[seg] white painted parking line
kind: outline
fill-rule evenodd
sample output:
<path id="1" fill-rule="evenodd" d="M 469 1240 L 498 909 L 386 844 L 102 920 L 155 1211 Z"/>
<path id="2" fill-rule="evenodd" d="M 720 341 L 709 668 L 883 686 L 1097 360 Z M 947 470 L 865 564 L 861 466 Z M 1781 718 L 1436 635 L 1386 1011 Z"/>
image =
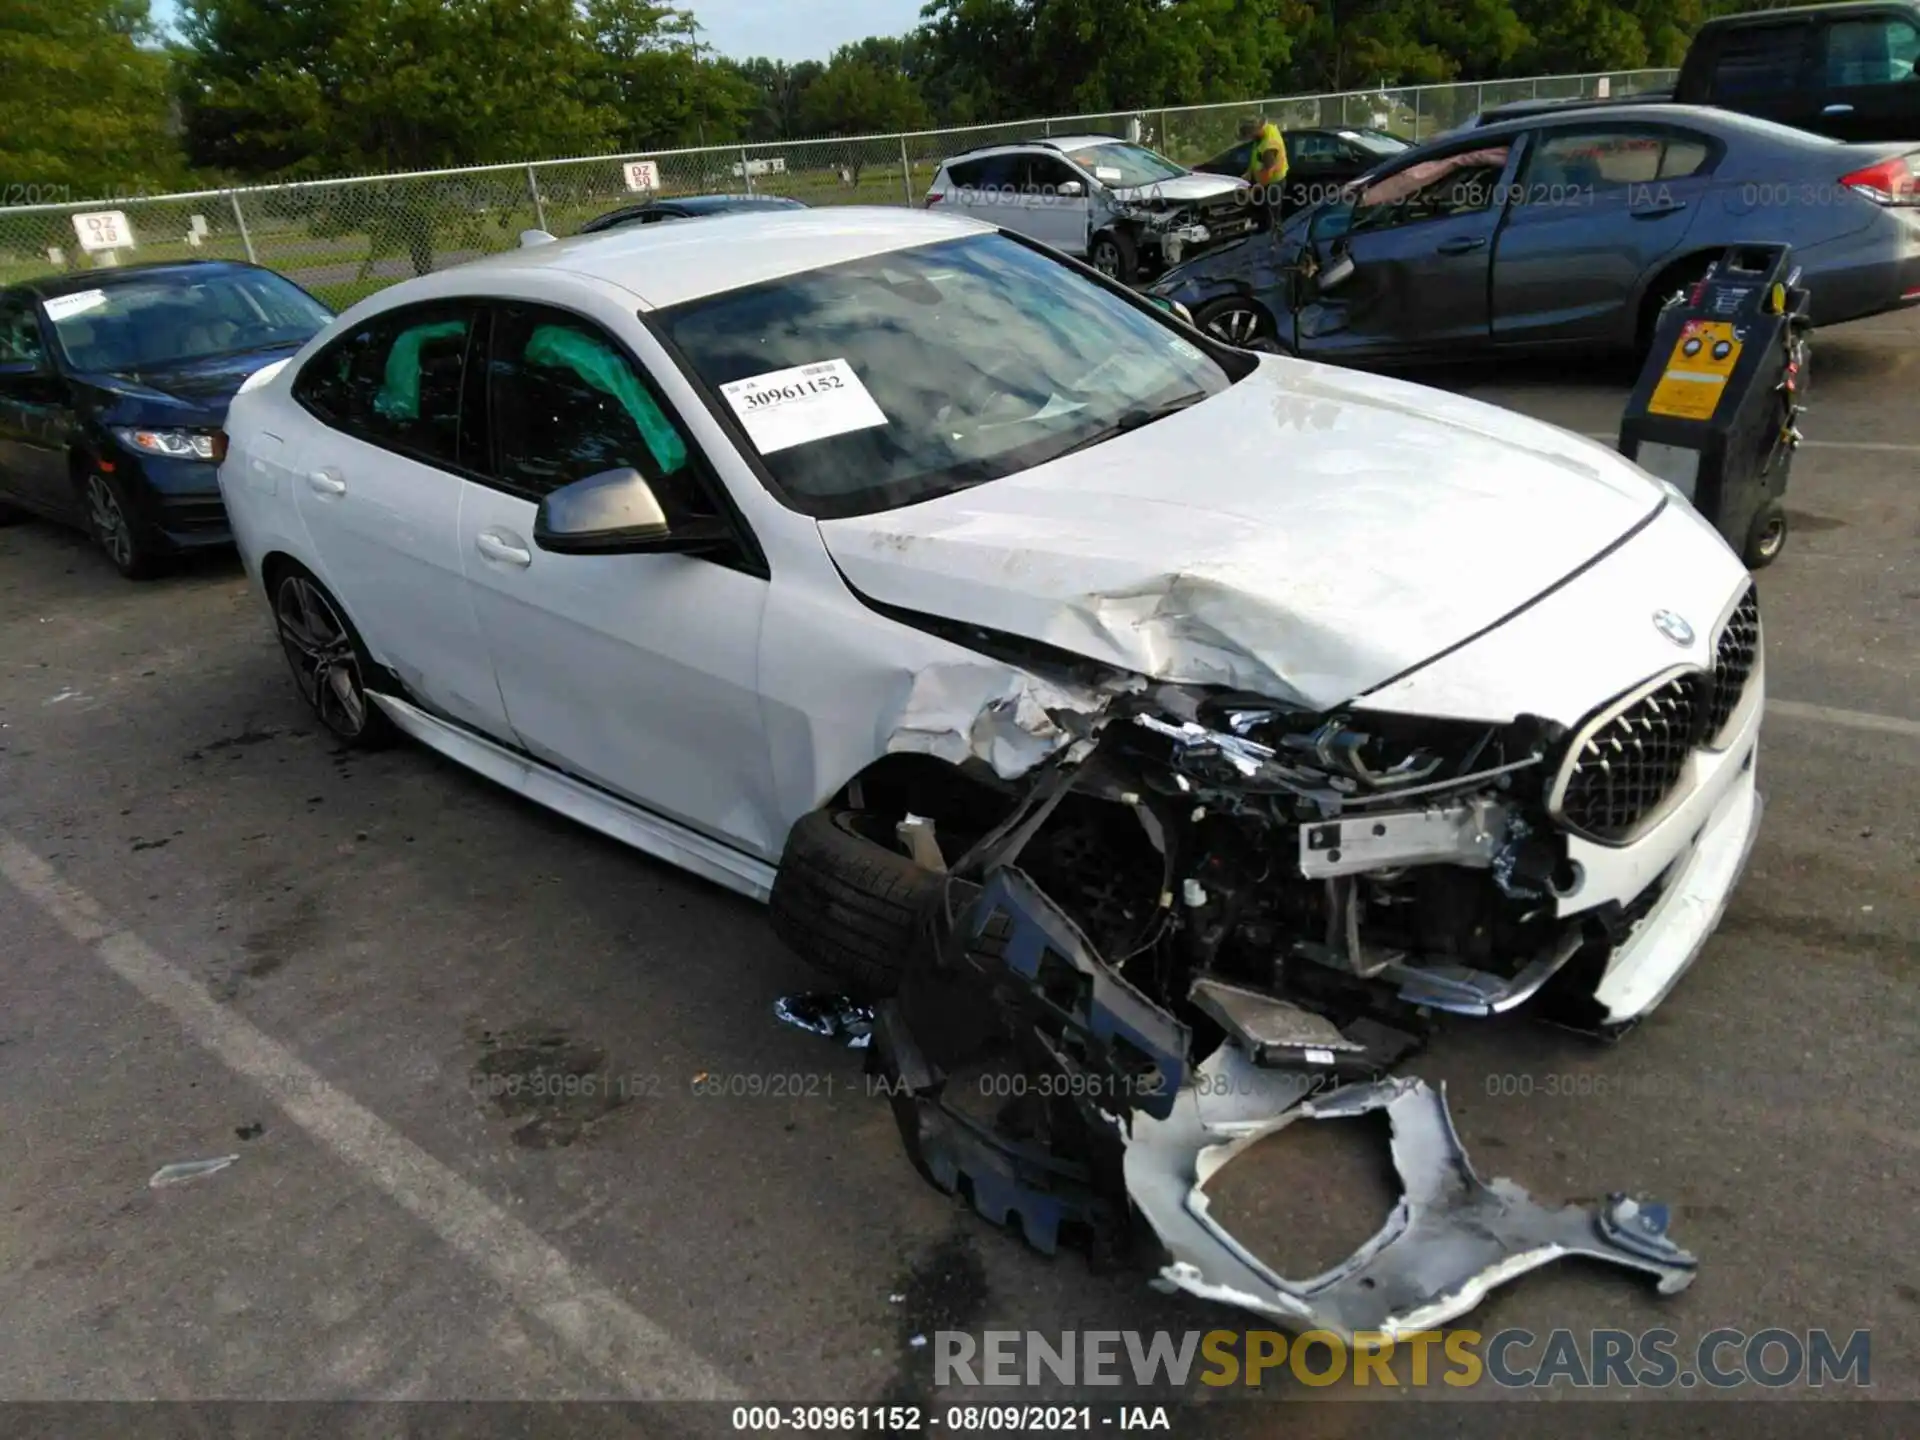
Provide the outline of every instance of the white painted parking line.
<path id="1" fill-rule="evenodd" d="M 118 926 L 95 900 L 61 878 L 51 865 L 6 833 L 0 831 L 0 875 L 146 998 L 168 1011 L 191 1037 L 237 1073 L 261 1088 L 295 1124 L 436 1232 L 440 1238 L 503 1288 L 517 1306 L 633 1399 L 738 1399 L 743 1395 L 734 1382 L 432 1156 L 401 1135 L 239 1014 L 214 1000 L 202 985 L 131 931 Z"/>
<path id="2" fill-rule="evenodd" d="M 1766 705 L 1767 716 L 1861 730 L 1920 738 L 1920 721 L 1900 717 L 1821 706 L 1800 702 L 1768 698 Z"/>

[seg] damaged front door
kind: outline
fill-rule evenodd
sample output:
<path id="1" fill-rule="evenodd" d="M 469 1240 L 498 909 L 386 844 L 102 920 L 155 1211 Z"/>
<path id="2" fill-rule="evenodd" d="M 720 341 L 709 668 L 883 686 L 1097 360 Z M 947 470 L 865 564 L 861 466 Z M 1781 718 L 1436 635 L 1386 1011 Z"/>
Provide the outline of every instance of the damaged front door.
<path id="1" fill-rule="evenodd" d="M 757 681 L 759 635 L 768 582 L 744 562 L 738 543 L 703 553 L 554 553 L 535 542 L 537 502 L 566 484 L 627 467 L 646 479 L 671 525 L 719 529 L 720 507 L 703 461 L 639 366 L 609 334 L 576 316 L 531 305 L 505 307 L 495 319 L 488 377 L 495 475 L 493 484 L 469 483 L 461 511 L 461 541 L 475 613 L 488 640 L 509 720 L 525 748 L 538 759 L 755 855 L 772 859 L 780 834 L 772 824 L 772 789 Z"/>
<path id="2" fill-rule="evenodd" d="M 1312 241 L 1322 276 L 1334 270 L 1337 248 L 1352 260 L 1353 273 L 1333 289 L 1307 290 L 1300 319 L 1300 352 L 1314 358 L 1362 358 L 1374 352 L 1419 349 L 1452 350 L 1488 344 L 1491 333 L 1490 280 L 1495 238 L 1505 215 L 1517 143 L 1465 148 L 1381 178 L 1354 195 L 1329 205 L 1313 216 Z"/>

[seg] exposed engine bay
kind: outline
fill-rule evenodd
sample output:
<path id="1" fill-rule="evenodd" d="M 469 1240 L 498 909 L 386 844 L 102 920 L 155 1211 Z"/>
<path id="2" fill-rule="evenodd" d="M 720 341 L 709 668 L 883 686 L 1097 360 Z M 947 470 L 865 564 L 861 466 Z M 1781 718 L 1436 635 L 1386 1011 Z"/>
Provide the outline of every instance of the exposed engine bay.
<path id="1" fill-rule="evenodd" d="M 1248 202 L 1244 186 L 1204 199 L 1173 198 L 1160 193 L 1159 187 L 1150 186 L 1114 194 L 1106 205 L 1105 227 L 1125 232 L 1136 247 L 1149 270 L 1167 269 L 1195 256 L 1251 234 L 1258 228 L 1258 217 Z"/>
<path id="2" fill-rule="evenodd" d="M 1535 996 L 1594 939 L 1604 948 L 1623 915 L 1562 922 L 1554 900 L 1575 878 L 1544 807 L 1565 727 L 1529 718 L 1497 727 L 1350 713 L 1313 716 L 1263 698 L 1159 684 L 1117 697 L 1081 737 L 1027 779 L 1025 793 L 991 831 L 970 836 L 933 818 L 940 844 L 969 843 L 950 871 L 974 880 L 1018 865 L 1118 972 L 1161 1006 L 1196 1006 L 1224 1029 L 1254 1042 L 1261 1008 L 1250 996 L 1284 997 L 1340 1021 L 1383 1008 L 1414 1024 L 1420 1010 L 1499 1014 Z"/>

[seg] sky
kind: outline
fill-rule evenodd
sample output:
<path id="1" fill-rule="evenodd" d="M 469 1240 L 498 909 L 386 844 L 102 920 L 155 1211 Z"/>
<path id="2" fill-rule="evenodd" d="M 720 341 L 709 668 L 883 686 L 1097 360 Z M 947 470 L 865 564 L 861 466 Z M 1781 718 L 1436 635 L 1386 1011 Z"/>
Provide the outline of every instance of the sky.
<path id="1" fill-rule="evenodd" d="M 679 8 L 691 10 L 702 29 L 702 41 L 721 54 L 741 59 L 761 55 L 790 62 L 826 59 L 837 46 L 872 35 L 900 35 L 916 26 L 923 0 L 679 0 Z M 177 13 L 174 0 L 152 0 L 152 16 L 162 27 L 171 27 Z"/>

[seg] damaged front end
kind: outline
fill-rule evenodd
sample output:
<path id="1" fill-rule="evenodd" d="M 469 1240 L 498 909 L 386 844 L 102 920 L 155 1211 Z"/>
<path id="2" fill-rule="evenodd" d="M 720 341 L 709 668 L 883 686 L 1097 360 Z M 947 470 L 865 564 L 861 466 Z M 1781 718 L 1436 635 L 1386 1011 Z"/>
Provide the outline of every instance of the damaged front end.
<path id="1" fill-rule="evenodd" d="M 1114 196 L 1108 207 L 1108 226 L 1125 232 L 1151 270 L 1169 268 L 1251 234 L 1258 228 L 1258 219 L 1248 199 L 1248 192 L 1243 187 L 1201 200 L 1171 198 L 1151 191 Z"/>
<path id="2" fill-rule="evenodd" d="M 1558 725 L 1524 718 L 1504 727 L 1302 712 L 1265 699 L 1160 684 L 1116 691 L 1098 715 L 1072 714 L 1009 813 L 947 863 L 925 819 L 913 817 L 914 841 L 944 877 L 896 994 L 874 1016 L 871 1062 L 885 1079 L 911 1156 L 927 1178 L 1048 1252 L 1078 1234 L 1096 1257 L 1129 1257 L 1150 1236 L 1162 1283 L 1304 1328 L 1389 1336 L 1432 1327 L 1468 1311 L 1488 1290 L 1563 1255 L 1584 1255 L 1653 1274 L 1664 1293 L 1689 1284 L 1696 1262 L 1665 1237 L 1665 1210 L 1616 1196 L 1597 1209 L 1543 1207 L 1507 1181 L 1481 1182 L 1463 1152 L 1442 1098 L 1419 1081 L 1382 1078 L 1423 1043 L 1434 1010 L 1486 1016 L 1519 1006 L 1610 935 L 1603 921 L 1561 922 L 1553 900 L 1573 879 L 1544 809 L 1551 757 L 1566 738 Z M 1205 1185 L 1224 1164 L 1289 1124 L 1384 1113 L 1404 1194 L 1382 1230 L 1348 1260 L 1321 1276 L 1290 1280 L 1262 1262 L 1210 1216 Z"/>

